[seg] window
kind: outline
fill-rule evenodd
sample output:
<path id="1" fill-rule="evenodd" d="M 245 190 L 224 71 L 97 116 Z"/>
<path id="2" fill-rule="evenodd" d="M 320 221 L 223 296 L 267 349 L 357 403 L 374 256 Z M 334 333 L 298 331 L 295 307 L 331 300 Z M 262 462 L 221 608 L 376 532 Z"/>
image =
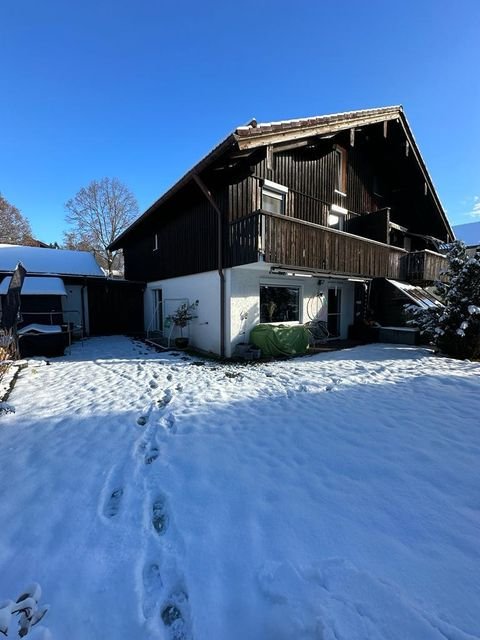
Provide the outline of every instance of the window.
<path id="1" fill-rule="evenodd" d="M 279 286 L 260 285 L 260 323 L 288 322 L 300 322 L 299 304 L 300 300 L 300 289 L 295 287 Z"/>
<path id="2" fill-rule="evenodd" d="M 344 208 L 337 205 L 332 205 L 328 217 L 328 226 L 335 229 L 340 230 L 346 230 L 346 217 L 348 213 L 348 210 Z"/>
<path id="3" fill-rule="evenodd" d="M 157 251 L 159 247 L 159 242 L 158 233 L 155 233 L 154 236 L 154 242 L 153 251 Z"/>
<path id="4" fill-rule="evenodd" d="M 334 152 L 335 156 L 336 174 L 336 179 L 335 190 L 342 194 L 346 194 L 347 184 L 347 151 L 341 147 L 335 145 Z"/>
<path id="5" fill-rule="evenodd" d="M 265 179 L 261 191 L 261 209 L 266 210 L 264 211 L 280 214 L 285 214 L 286 209 L 285 205 L 286 201 L 286 196 L 288 192 L 288 188 Z"/>

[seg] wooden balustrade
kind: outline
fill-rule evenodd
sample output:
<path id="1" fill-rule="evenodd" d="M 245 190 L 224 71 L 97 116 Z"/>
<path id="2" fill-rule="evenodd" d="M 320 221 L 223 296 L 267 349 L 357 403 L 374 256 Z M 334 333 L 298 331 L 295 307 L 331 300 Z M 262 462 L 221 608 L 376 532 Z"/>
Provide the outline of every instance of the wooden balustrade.
<path id="1" fill-rule="evenodd" d="M 362 277 L 382 277 L 401 278 L 401 260 L 406 254 L 405 250 L 290 217 L 262 211 L 258 211 L 230 225 L 230 246 L 233 266 L 255 262 L 263 255 L 265 262 L 294 267 L 312 269 L 328 273 Z"/>
<path id="2" fill-rule="evenodd" d="M 410 252 L 402 258 L 402 274 L 404 279 L 417 284 L 427 283 L 442 279 L 441 273 L 447 268 L 447 261 L 445 256 L 428 250 Z"/>

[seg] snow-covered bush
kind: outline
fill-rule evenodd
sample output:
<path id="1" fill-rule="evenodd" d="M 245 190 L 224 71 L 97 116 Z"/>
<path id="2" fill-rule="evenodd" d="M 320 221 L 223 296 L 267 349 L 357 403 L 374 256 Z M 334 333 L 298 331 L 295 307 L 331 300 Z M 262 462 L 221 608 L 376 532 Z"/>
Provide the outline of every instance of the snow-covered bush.
<path id="1" fill-rule="evenodd" d="M 437 294 L 441 297 L 445 307 L 434 307 L 426 309 L 411 306 L 406 309 L 409 317 L 409 324 L 419 327 L 422 334 L 445 354 L 462 359 L 468 358 L 473 359 L 480 357 L 480 253 L 479 249 L 473 256 L 468 256 L 465 245 L 461 242 L 456 242 L 451 245 L 447 254 L 448 266 L 444 274 L 444 281 L 436 283 Z"/>

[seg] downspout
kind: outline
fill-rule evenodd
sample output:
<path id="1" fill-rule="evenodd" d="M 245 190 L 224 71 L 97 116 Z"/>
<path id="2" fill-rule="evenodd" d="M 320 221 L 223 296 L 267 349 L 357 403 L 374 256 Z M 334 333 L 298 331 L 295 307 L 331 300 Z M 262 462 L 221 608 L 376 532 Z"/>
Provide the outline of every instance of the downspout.
<path id="1" fill-rule="evenodd" d="M 193 174 L 193 178 L 196 183 L 206 198 L 217 214 L 217 268 L 220 281 L 220 353 L 221 357 L 225 357 L 225 275 L 223 269 L 223 216 L 220 209 L 214 200 L 211 193 L 207 187 L 197 174 Z"/>

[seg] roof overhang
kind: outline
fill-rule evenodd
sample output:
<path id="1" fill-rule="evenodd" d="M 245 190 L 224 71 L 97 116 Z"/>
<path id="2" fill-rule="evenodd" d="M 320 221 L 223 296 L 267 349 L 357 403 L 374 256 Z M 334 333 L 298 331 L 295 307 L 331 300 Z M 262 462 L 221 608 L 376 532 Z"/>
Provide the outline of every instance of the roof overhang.
<path id="1" fill-rule="evenodd" d="M 62 279 L 57 277 L 36 277 L 26 276 L 22 286 L 21 295 L 43 295 L 68 296 Z M 0 295 L 6 295 L 12 277 L 5 277 L 0 285 Z"/>
<path id="2" fill-rule="evenodd" d="M 262 146 L 290 141 L 300 140 L 306 138 L 331 134 L 357 127 L 398 119 L 402 111 L 401 106 L 357 111 L 294 120 L 251 125 L 237 128 L 235 135 L 240 150 L 249 149 Z"/>
<path id="3" fill-rule="evenodd" d="M 219 144 L 154 203 L 107 248 L 115 251 L 123 246 L 125 238 L 157 209 L 191 181 L 195 176 L 211 166 L 219 157 L 228 152 L 244 153 L 258 148 L 274 145 L 293 143 L 306 139 L 336 133 L 354 128 L 390 121 L 398 121 L 401 125 L 421 171 L 426 184 L 433 198 L 448 234 L 453 239 L 454 235 L 444 210 L 401 105 L 361 110 L 313 117 L 267 123 L 258 123 L 254 120 L 247 125 L 239 127 Z"/>

